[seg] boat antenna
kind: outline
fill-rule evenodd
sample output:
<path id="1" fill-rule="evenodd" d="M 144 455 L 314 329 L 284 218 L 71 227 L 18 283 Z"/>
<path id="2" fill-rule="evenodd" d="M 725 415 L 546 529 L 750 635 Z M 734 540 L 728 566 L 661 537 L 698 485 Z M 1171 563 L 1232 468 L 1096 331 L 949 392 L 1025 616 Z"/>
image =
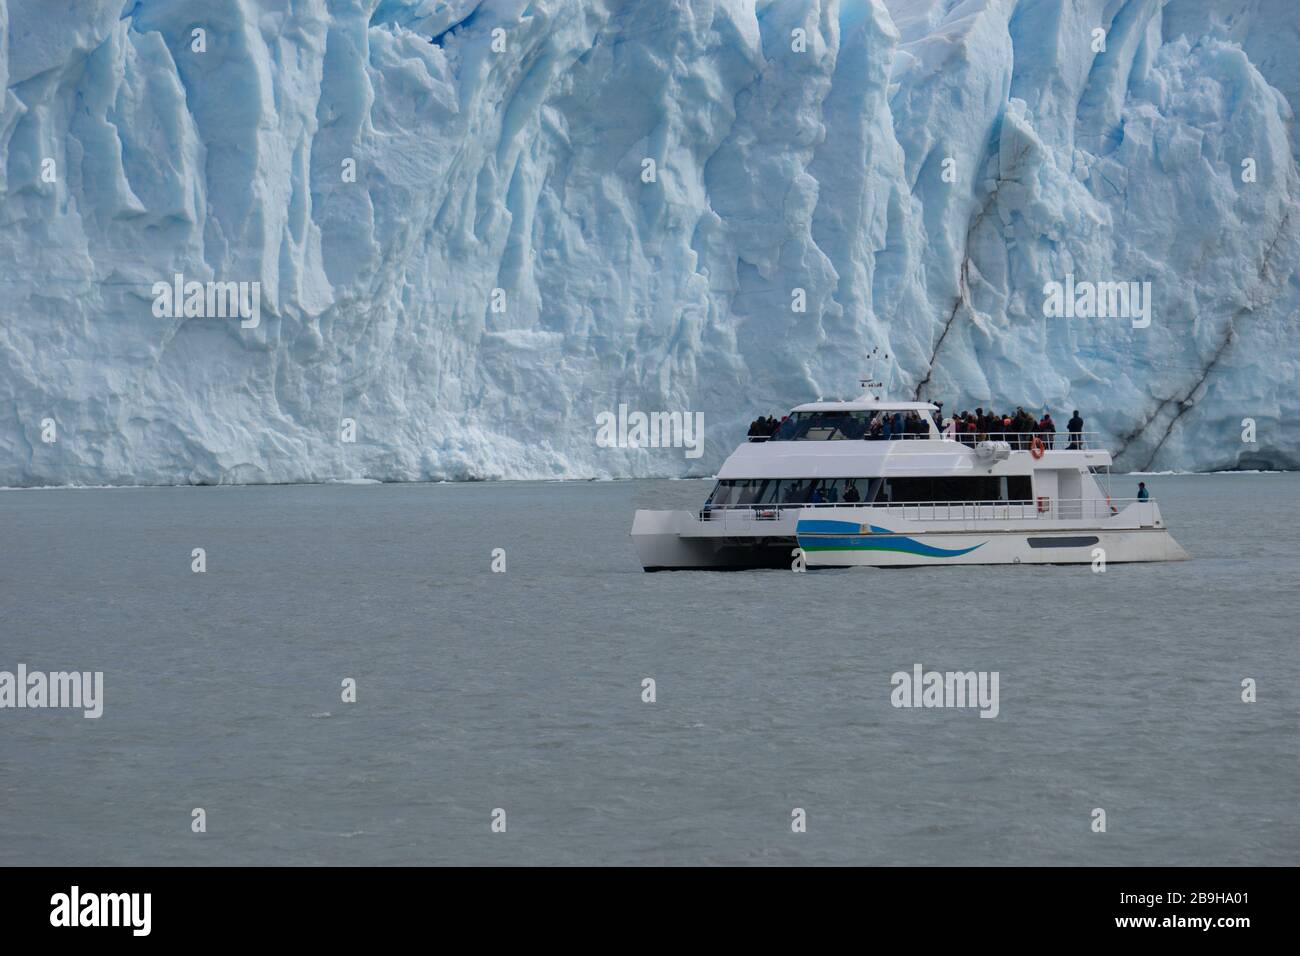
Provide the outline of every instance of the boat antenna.
<path id="1" fill-rule="evenodd" d="M 882 397 L 879 391 L 886 386 L 876 375 L 877 363 L 881 361 L 889 362 L 889 354 L 883 352 L 877 347 L 873 347 L 867 357 L 868 361 L 868 373 L 859 379 L 859 384 L 865 391 L 861 397 L 873 399 L 879 401 Z"/>

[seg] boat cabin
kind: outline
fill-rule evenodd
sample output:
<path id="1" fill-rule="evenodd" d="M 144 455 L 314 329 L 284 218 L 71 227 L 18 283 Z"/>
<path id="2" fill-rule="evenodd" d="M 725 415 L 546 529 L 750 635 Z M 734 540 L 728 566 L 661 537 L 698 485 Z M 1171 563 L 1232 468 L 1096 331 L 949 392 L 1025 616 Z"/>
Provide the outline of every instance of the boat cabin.
<path id="1" fill-rule="evenodd" d="M 714 509 L 766 509 L 784 506 L 959 506 L 1007 505 L 1026 510 L 1057 510 L 1058 503 L 1071 512 L 1084 510 L 1083 502 L 1108 502 L 1108 493 L 1093 477 L 1110 466 L 1110 456 L 1082 435 L 1026 432 L 957 435 L 940 427 L 940 408 L 932 403 L 887 401 L 866 394 L 853 401 L 817 401 L 796 406 L 771 435 L 752 436 L 725 461 L 701 516 Z"/>

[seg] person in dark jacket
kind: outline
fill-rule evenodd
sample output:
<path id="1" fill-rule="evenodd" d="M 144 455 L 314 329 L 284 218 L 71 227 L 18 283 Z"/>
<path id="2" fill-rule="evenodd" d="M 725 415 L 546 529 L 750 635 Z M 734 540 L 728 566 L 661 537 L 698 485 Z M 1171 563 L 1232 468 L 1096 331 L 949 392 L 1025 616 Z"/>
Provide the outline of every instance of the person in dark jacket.
<path id="1" fill-rule="evenodd" d="M 1073 415 L 1067 424 L 1070 440 L 1070 444 L 1067 446 L 1069 450 L 1079 450 L 1082 446 L 1082 432 L 1084 428 L 1084 421 L 1080 416 L 1079 410 L 1075 409 Z"/>
<path id="2" fill-rule="evenodd" d="M 1137 501 L 1144 502 L 1149 500 L 1149 493 L 1144 482 L 1139 482 L 1137 497 Z"/>

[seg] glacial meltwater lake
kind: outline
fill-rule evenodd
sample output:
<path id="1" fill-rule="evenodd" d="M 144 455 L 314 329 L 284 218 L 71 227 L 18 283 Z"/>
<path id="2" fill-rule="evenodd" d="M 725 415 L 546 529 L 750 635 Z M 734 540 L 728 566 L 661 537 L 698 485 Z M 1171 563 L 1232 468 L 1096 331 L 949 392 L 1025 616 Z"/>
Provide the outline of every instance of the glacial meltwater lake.
<path id="1" fill-rule="evenodd" d="M 1300 545 L 1296 516 L 1300 474 L 1144 477 L 1193 562 L 1109 567 L 948 567 L 900 570 L 643 574 L 628 536 L 634 508 L 699 507 L 709 481 L 364 485 L 0 491 L 0 669 L 103 671 L 104 711 L 98 720 L 70 710 L 0 709 L 0 864 L 1295 864 L 1300 861 Z M 999 672 L 999 715 L 983 720 L 975 709 L 901 709 L 891 706 L 892 673 L 924 669 Z M 1114 476 L 1114 494 L 1133 496 L 1138 478 Z M 505 548 L 506 573 L 491 572 L 493 548 Z M 206 573 L 191 572 L 193 548 L 206 550 Z M 1242 702 L 1243 679 L 1257 682 L 1257 703 Z M 792 832 L 793 809 L 806 811 L 807 832 Z M 1106 810 L 1106 833 L 1092 832 L 1095 807 Z M 205 810 L 206 832 L 191 832 L 194 808 Z M 344 679 L 356 680 L 356 702 L 341 700 Z M 643 678 L 655 680 L 655 702 L 642 702 Z M 505 810 L 506 832 L 492 832 L 495 809 Z"/>

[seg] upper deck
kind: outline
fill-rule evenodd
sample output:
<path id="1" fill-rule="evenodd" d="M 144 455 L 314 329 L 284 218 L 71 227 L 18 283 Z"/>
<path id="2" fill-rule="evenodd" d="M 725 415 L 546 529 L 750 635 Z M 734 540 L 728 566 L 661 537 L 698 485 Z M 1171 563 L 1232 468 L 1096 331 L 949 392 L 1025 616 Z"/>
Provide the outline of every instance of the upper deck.
<path id="1" fill-rule="evenodd" d="M 883 476 L 1027 475 L 1042 469 L 1063 468 L 1078 470 L 1111 465 L 1111 458 L 1098 433 L 1029 430 L 946 433 L 938 426 L 939 406 L 925 402 L 888 401 L 866 394 L 853 401 L 819 401 L 797 405 L 771 434 L 753 434 L 722 464 L 718 478 L 821 478 Z"/>
<path id="2" fill-rule="evenodd" d="M 1041 469 L 1105 467 L 1111 465 L 1111 453 L 1098 447 L 1098 435 L 1082 432 L 1078 443 L 1058 434 L 1052 448 L 1045 442 L 1041 458 L 1035 458 L 1027 446 L 1023 449 L 1002 438 L 992 440 L 1003 447 L 987 451 L 978 444 L 930 435 L 902 436 L 886 440 L 758 441 L 743 443 L 727 458 L 717 474 L 720 479 L 749 478 L 804 478 L 919 475 L 941 476 L 971 474 L 1030 474 Z M 1018 443 L 1026 437 L 1022 432 L 1007 437 Z"/>

